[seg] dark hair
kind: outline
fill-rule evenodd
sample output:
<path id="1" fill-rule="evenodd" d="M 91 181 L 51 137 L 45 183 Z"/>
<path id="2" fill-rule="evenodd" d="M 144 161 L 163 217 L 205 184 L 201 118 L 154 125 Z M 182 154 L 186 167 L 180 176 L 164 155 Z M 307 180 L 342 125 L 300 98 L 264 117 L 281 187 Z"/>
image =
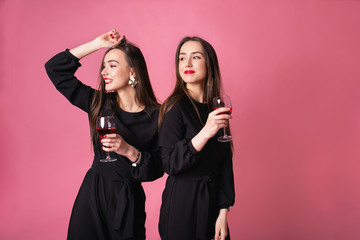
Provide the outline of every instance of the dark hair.
<path id="1" fill-rule="evenodd" d="M 121 100 L 116 92 L 110 93 L 106 93 L 105 88 L 105 82 L 103 78 L 101 73 L 104 68 L 103 63 L 106 54 L 114 49 L 118 49 L 125 53 L 125 56 L 128 66 L 134 70 L 137 82 L 137 84 L 135 88 L 136 92 L 136 99 L 138 103 L 145 106 L 145 110 L 148 107 L 158 107 L 159 105 L 156 98 L 151 85 L 147 69 L 146 62 L 143 55 L 141 51 L 138 47 L 124 39 L 121 43 L 114 47 L 107 50 L 104 55 L 102 61 L 99 74 L 99 84 L 98 89 L 95 93 L 91 105 L 89 121 L 91 134 L 91 138 L 94 146 L 96 145 L 97 139 L 97 135 L 95 127 L 96 118 L 102 114 L 104 104 L 107 100 L 112 110 L 115 115 L 119 108 L 119 102 Z"/>
<path id="2" fill-rule="evenodd" d="M 178 45 L 175 56 L 176 74 L 176 82 L 175 87 L 173 91 L 167 99 L 165 100 L 160 109 L 159 122 L 159 128 L 161 125 L 164 117 L 167 112 L 183 97 L 188 97 L 192 103 L 197 113 L 201 122 L 201 119 L 197 108 L 193 101 L 189 95 L 186 86 L 186 84 L 181 77 L 179 71 L 179 58 L 180 50 L 183 44 L 189 41 L 194 41 L 199 42 L 202 46 L 204 53 L 207 71 L 207 76 L 205 80 L 204 89 L 203 102 L 208 104 L 208 106 L 211 110 L 212 104 L 212 99 L 216 96 L 220 96 L 221 92 L 221 78 L 217 56 L 215 51 L 211 44 L 199 37 L 195 36 L 191 37 L 187 36 L 182 39 Z"/>

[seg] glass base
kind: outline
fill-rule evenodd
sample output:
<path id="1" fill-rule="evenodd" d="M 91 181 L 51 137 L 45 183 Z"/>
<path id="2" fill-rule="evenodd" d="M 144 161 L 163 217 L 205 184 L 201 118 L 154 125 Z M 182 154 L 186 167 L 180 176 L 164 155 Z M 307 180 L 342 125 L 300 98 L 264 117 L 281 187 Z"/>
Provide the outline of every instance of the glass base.
<path id="1" fill-rule="evenodd" d="M 228 142 L 232 141 L 232 136 L 226 135 L 227 136 L 222 136 L 218 138 L 218 141 L 223 142 Z"/>
<path id="2" fill-rule="evenodd" d="M 101 159 L 98 161 L 103 162 L 113 162 L 118 160 L 115 158 L 104 158 L 106 159 Z"/>

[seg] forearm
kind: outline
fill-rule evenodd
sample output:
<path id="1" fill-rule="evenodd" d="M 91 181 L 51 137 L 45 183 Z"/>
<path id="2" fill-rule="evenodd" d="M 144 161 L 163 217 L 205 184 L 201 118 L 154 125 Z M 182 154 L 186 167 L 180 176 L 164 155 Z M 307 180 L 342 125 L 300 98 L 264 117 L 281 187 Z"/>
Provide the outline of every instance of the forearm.
<path id="1" fill-rule="evenodd" d="M 228 208 L 222 208 L 224 209 L 220 209 L 219 213 L 219 217 L 226 219 L 227 219 L 228 214 L 229 210 Z"/>
<path id="2" fill-rule="evenodd" d="M 200 152 L 207 142 L 211 137 L 207 133 L 204 128 L 191 140 L 191 142 L 193 146 L 197 152 Z"/>
<path id="3" fill-rule="evenodd" d="M 79 59 L 81 59 L 86 56 L 104 47 L 105 46 L 102 46 L 101 42 L 96 39 L 90 41 L 72 49 L 70 49 L 70 53 L 72 54 Z"/>

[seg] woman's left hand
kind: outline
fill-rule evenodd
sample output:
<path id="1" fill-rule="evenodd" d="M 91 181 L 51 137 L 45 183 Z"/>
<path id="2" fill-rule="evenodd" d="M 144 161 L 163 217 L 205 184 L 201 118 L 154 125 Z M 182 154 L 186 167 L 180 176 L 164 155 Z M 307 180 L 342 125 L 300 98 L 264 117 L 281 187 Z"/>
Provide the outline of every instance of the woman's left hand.
<path id="1" fill-rule="evenodd" d="M 218 217 L 215 224 L 215 234 L 214 239 L 217 240 L 225 240 L 228 234 L 227 227 L 227 209 L 221 209 Z M 226 214 L 225 212 L 226 210 Z"/>
<path id="2" fill-rule="evenodd" d="M 116 134 L 108 134 L 99 142 L 101 142 L 103 146 L 102 149 L 107 152 L 114 152 L 120 155 L 127 156 L 130 148 L 130 145 L 126 142 L 124 140 L 120 135 Z"/>

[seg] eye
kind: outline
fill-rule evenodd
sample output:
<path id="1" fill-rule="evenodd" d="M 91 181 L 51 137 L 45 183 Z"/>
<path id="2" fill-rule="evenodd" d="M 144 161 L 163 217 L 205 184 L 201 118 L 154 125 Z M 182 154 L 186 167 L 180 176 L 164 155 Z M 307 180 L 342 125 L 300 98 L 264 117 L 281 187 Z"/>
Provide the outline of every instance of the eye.
<path id="1" fill-rule="evenodd" d="M 199 56 L 194 56 L 193 59 L 201 59 L 201 57 Z"/>
<path id="2" fill-rule="evenodd" d="M 180 56 L 179 61 L 184 61 L 185 59 L 185 57 L 181 57 Z"/>
<path id="3" fill-rule="evenodd" d="M 118 66 L 115 65 L 110 65 L 111 68 L 116 67 Z"/>

